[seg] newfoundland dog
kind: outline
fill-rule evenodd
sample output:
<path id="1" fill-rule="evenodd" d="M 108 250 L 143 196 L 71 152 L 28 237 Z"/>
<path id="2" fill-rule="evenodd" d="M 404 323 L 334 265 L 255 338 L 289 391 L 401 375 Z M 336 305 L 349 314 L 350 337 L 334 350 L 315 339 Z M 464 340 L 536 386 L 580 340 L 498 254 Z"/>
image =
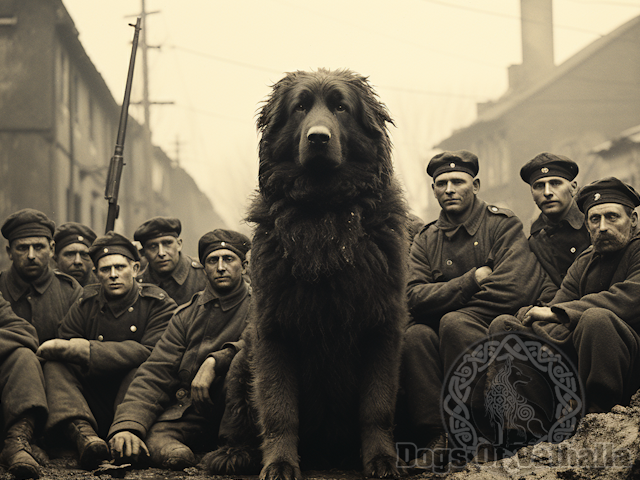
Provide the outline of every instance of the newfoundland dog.
<path id="1" fill-rule="evenodd" d="M 257 125 L 261 135 L 259 151 L 259 189 L 247 219 L 256 225 L 252 253 L 252 286 L 254 290 L 254 320 L 245 333 L 246 347 L 236 356 L 228 375 L 227 413 L 220 434 L 228 444 L 205 457 L 204 462 L 213 473 L 249 473 L 262 462 L 261 479 L 301 479 L 300 458 L 304 468 L 352 468 L 361 460 L 365 476 L 386 478 L 398 476 L 396 453 L 393 441 L 394 413 L 398 382 L 401 338 L 407 317 L 405 302 L 407 238 L 407 211 L 401 190 L 394 179 L 387 124 L 392 122 L 384 104 L 380 103 L 366 78 L 348 70 L 289 73 L 274 85 L 272 92 L 260 111 Z"/>

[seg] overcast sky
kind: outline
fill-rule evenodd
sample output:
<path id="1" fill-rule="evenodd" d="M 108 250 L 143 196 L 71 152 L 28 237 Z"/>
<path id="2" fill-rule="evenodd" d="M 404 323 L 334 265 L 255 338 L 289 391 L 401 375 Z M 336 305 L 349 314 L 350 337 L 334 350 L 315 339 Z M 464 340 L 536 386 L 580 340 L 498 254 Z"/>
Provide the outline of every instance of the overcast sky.
<path id="1" fill-rule="evenodd" d="M 151 107 L 152 140 L 191 174 L 230 228 L 239 228 L 247 206 L 247 198 L 256 186 L 258 137 L 255 128 L 256 111 L 272 86 L 286 71 L 347 67 L 370 78 L 382 101 L 387 105 L 397 126 L 391 127 L 396 170 L 405 186 L 410 207 L 420 215 L 430 197 L 424 166 L 433 153 L 432 146 L 475 119 L 476 103 L 499 98 L 507 90 L 507 67 L 521 62 L 520 0 L 323 0 L 242 0 L 221 2 L 212 0 L 146 0 L 146 12 L 160 12 L 149 16 L 146 27 L 147 43 L 162 48 L 149 51 L 150 100 L 175 102 Z M 80 41 L 120 104 L 123 94 L 134 28 L 127 26 L 141 10 L 141 0 L 63 0 L 80 34 Z M 640 0 L 553 0 L 555 63 L 560 64 L 574 53 L 640 13 Z M 132 102 L 141 98 L 142 62 L 138 55 Z M 142 108 L 132 105 L 129 112 L 142 122 Z"/>

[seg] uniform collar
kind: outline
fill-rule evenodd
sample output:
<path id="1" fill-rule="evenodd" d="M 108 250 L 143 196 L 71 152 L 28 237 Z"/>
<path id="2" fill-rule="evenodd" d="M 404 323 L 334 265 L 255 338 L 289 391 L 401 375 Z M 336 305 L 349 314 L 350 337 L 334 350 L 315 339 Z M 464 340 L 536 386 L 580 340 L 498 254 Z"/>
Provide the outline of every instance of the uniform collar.
<path id="1" fill-rule="evenodd" d="M 98 297 L 98 302 L 102 310 L 105 305 L 117 319 L 120 316 L 132 306 L 137 300 L 141 290 L 142 286 L 136 282 L 134 282 L 133 286 L 127 294 L 121 297 L 111 300 L 107 299 L 104 293 L 104 289 L 101 285 Z"/>
<path id="2" fill-rule="evenodd" d="M 204 305 L 209 302 L 218 300 L 223 311 L 227 311 L 235 307 L 242 302 L 249 293 L 249 289 L 245 281 L 243 279 L 237 288 L 227 295 L 221 296 L 214 291 L 209 281 L 199 300 L 200 305 Z"/>
<path id="3" fill-rule="evenodd" d="M 444 211 L 441 211 L 435 226 L 444 232 L 448 237 L 452 237 L 457 232 L 459 228 L 463 227 L 470 236 L 474 236 L 478 230 L 483 221 L 486 208 L 486 203 L 482 200 L 475 196 L 473 204 L 471 208 L 471 212 L 466 221 L 460 224 L 455 224 L 450 221 Z"/>
<path id="4" fill-rule="evenodd" d="M 169 276 L 180 286 L 185 282 L 188 275 L 189 274 L 190 260 L 179 251 L 179 258 L 178 262 L 176 266 Z M 159 284 L 168 277 L 160 277 L 150 266 L 148 266 L 151 283 Z"/>
<path id="5" fill-rule="evenodd" d="M 9 278 L 7 283 L 9 292 L 13 300 L 16 301 L 33 287 L 36 292 L 41 295 L 45 292 L 53 280 L 54 275 L 53 271 L 49 266 L 46 270 L 39 278 L 30 283 L 25 282 L 20 276 L 14 266 L 12 265 L 8 272 Z"/>
<path id="6" fill-rule="evenodd" d="M 584 215 L 580 210 L 574 200 L 569 210 L 563 219 L 557 224 L 552 223 L 544 213 L 541 213 L 531 227 L 531 235 L 538 232 L 545 228 L 552 227 L 557 227 L 564 222 L 570 225 L 575 230 L 580 230 L 584 223 Z"/>

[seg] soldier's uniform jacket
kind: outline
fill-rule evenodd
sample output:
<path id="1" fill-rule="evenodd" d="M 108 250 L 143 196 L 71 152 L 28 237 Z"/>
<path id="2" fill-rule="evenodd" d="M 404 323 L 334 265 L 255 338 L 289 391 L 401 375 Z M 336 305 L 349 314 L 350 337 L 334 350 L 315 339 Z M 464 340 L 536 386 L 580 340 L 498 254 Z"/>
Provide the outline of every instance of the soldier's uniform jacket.
<path id="1" fill-rule="evenodd" d="M 537 321 L 532 324 L 534 332 L 544 337 L 548 336 L 555 342 L 569 341 L 571 333 L 575 328 L 582 315 L 587 309 L 596 307 L 609 310 L 640 334 L 640 236 L 636 235 L 624 249 L 604 255 L 598 254 L 592 246 L 585 250 L 569 269 L 566 277 L 557 293 L 549 305 L 554 313 L 560 318 L 561 323 L 550 323 Z M 523 309 L 519 314 L 520 318 L 527 312 Z"/>
<path id="2" fill-rule="evenodd" d="M 4 361 L 6 357 L 18 348 L 25 347 L 35 352 L 38 347 L 38 340 L 36 331 L 34 327 L 24 319 L 16 315 L 12 310 L 8 301 L 0 294 L 0 362 Z"/>
<path id="3" fill-rule="evenodd" d="M 531 227 L 529 241 L 530 248 L 554 284 L 559 288 L 569 268 L 575 260 L 591 243 L 590 237 L 584 221 L 584 216 L 574 201 L 565 217 L 556 225 L 550 223 L 542 212 Z"/>
<path id="4" fill-rule="evenodd" d="M 187 303 L 195 293 L 204 290 L 208 282 L 203 266 L 197 261 L 186 255 L 180 254 L 180 258 L 173 272 L 165 278 L 160 277 L 148 265 L 142 274 L 137 277 L 138 282 L 155 284 L 161 288 L 180 305 Z"/>
<path id="5" fill-rule="evenodd" d="M 10 304 L 15 314 L 31 323 L 36 329 L 40 343 L 44 342 L 57 336 L 60 323 L 70 308 L 82 293 L 82 288 L 74 278 L 58 271 L 49 268 L 42 276 L 32 283 L 25 283 L 13 267 L 0 274 L 0 292 Z"/>
<path id="6" fill-rule="evenodd" d="M 129 430 L 144 438 L 153 422 L 179 419 L 191 403 L 190 395 L 191 383 L 205 359 L 210 356 L 214 357 L 216 378 L 226 375 L 233 357 L 240 347 L 240 336 L 247 325 L 251 303 L 251 289 L 242 281 L 240 287 L 225 297 L 218 297 L 209 285 L 205 290 L 195 295 L 189 303 L 178 308 L 165 333 L 146 362 L 141 366 L 127 392 L 125 399 L 118 407 L 109 433 L 109 437 L 120 431 Z"/>
<path id="7" fill-rule="evenodd" d="M 90 340 L 90 360 L 85 373 L 90 376 L 104 375 L 115 372 L 125 373 L 130 370 L 137 367 L 147 359 L 153 348 L 164 332 L 173 313 L 177 307 L 174 301 L 158 286 L 147 284 L 139 284 L 134 282 L 133 287 L 129 293 L 120 299 L 107 301 L 99 284 L 86 286 L 81 297 L 71 308 L 63 320 L 59 330 L 59 337 L 64 339 L 83 338 Z"/>
<path id="8" fill-rule="evenodd" d="M 408 304 L 414 320 L 419 323 L 429 323 L 452 311 L 471 312 L 490 318 L 506 313 L 514 313 L 520 306 L 533 304 L 540 294 L 546 275 L 530 250 L 520 221 L 510 210 L 488 205 L 476 196 L 470 217 L 462 225 L 451 224 L 443 211 L 438 220 L 429 224 L 415 237 L 409 259 Z M 475 278 L 475 271 L 486 264 L 494 271 L 480 286 Z"/>

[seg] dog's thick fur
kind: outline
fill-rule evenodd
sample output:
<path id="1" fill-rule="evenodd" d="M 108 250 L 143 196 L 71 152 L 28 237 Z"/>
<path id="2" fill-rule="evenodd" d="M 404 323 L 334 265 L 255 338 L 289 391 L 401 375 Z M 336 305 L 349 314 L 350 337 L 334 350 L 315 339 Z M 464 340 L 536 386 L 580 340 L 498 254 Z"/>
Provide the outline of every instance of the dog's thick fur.
<path id="1" fill-rule="evenodd" d="M 276 83 L 258 118 L 258 127 L 261 132 L 259 190 L 247 219 L 256 224 L 252 253 L 252 284 L 254 291 L 255 320 L 246 333 L 247 347 L 235 358 L 228 376 L 227 445 L 208 455 L 203 461 L 214 473 L 240 473 L 252 468 L 260 434 L 263 465 L 261 479 L 300 479 L 299 456 L 306 468 L 346 467 L 361 456 L 366 477 L 394 477 L 398 475 L 396 454 L 392 436 L 400 357 L 400 343 L 407 316 L 405 300 L 406 238 L 407 213 L 402 193 L 394 180 L 387 124 L 392 120 L 364 77 L 348 71 L 292 72 Z"/>

